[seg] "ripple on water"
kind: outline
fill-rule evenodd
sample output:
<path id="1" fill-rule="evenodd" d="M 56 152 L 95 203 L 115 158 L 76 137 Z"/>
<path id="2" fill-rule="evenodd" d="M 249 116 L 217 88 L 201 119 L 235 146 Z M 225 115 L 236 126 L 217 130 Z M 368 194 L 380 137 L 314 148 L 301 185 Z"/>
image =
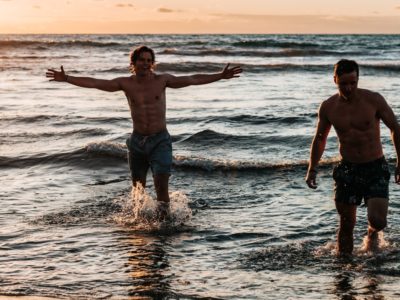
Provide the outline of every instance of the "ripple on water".
<path id="1" fill-rule="evenodd" d="M 266 270 L 273 271 L 302 271 L 307 273 L 311 272 L 334 271 L 345 270 L 358 273 L 361 272 L 365 273 L 382 274 L 392 276 L 400 276 L 400 251 L 396 242 L 385 240 L 381 237 L 380 247 L 378 251 L 374 253 L 367 251 L 363 245 L 354 251 L 354 255 L 350 257 L 340 257 L 336 256 L 336 247 L 335 243 L 330 241 L 325 243 L 309 241 L 280 245 L 270 246 L 258 251 L 251 252 L 245 255 L 241 262 L 243 268 L 258 271 L 262 271 Z"/>

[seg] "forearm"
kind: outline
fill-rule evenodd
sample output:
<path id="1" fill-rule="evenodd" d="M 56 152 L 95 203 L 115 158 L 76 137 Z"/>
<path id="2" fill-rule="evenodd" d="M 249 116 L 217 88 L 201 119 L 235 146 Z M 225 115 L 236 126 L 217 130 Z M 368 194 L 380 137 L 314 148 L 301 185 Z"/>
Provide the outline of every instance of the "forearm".
<path id="1" fill-rule="evenodd" d="M 395 148 L 397 159 L 397 165 L 399 165 L 400 163 L 400 130 L 399 126 L 395 126 L 397 127 L 391 131 L 392 142 L 393 142 Z"/>
<path id="2" fill-rule="evenodd" d="M 93 88 L 98 89 L 104 91 L 112 92 L 117 91 L 121 89 L 119 84 L 117 80 L 109 80 L 99 79 L 88 77 L 78 77 L 67 75 L 66 74 L 65 82 L 67 82 L 76 86 L 87 88 Z"/>
<path id="3" fill-rule="evenodd" d="M 317 168 L 320 160 L 325 149 L 326 143 L 326 139 L 322 139 L 318 137 L 315 137 L 312 143 L 311 148 L 311 152 L 310 156 L 308 169 L 309 171 L 311 170 L 316 171 Z"/>

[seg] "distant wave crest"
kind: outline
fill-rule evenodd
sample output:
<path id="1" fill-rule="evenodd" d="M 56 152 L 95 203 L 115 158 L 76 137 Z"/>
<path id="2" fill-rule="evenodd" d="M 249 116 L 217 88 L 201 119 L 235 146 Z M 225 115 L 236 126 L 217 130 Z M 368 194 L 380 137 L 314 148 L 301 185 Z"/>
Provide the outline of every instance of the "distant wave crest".
<path id="1" fill-rule="evenodd" d="M 82 47 L 112 47 L 121 46 L 122 44 L 114 42 L 101 42 L 89 40 L 68 40 L 64 41 L 56 40 L 47 40 L 43 41 L 37 40 L 0 40 L 0 47 L 5 48 L 5 47 L 12 48 L 17 48 L 30 46 L 53 47 L 69 47 L 73 46 Z"/>
<path id="2" fill-rule="evenodd" d="M 246 47 L 256 48 L 257 47 L 264 48 L 269 47 L 290 48 L 295 48 L 293 47 L 302 48 L 316 48 L 320 46 L 319 44 L 307 42 L 300 42 L 280 41 L 272 39 L 263 39 L 261 40 L 245 40 L 237 42 L 234 42 L 232 45 L 234 46 L 247 48 Z"/>

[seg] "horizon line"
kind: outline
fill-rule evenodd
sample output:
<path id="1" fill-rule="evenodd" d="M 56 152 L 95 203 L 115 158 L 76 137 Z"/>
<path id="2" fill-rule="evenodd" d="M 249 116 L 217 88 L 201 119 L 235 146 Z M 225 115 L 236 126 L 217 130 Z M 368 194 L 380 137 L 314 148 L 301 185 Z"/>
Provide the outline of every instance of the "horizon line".
<path id="1" fill-rule="evenodd" d="M 383 32 L 379 33 L 373 32 L 369 33 L 351 32 L 345 33 L 341 32 L 335 33 L 317 33 L 319 32 L 313 33 L 284 33 L 280 32 L 272 33 L 234 33 L 236 32 L 228 33 L 223 32 L 219 33 L 179 33 L 175 32 L 167 33 L 123 33 L 96 33 L 92 32 L 82 33 L 72 33 L 74 32 L 60 33 L 55 32 L 53 33 L 29 33 L 7 32 L 5 33 L 0 33 L 0 35 L 400 35 L 400 32 L 395 32 L 391 33 Z"/>

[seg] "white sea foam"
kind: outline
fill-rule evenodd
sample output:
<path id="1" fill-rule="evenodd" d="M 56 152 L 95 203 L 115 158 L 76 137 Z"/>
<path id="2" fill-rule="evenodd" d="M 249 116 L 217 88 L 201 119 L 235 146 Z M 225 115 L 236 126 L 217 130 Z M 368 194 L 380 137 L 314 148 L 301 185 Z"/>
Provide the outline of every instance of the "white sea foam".
<path id="1" fill-rule="evenodd" d="M 189 200 L 183 192 L 179 191 L 170 192 L 170 200 L 168 216 L 164 220 L 160 220 L 159 215 L 159 202 L 146 192 L 146 190 L 140 185 L 135 188 L 132 188 L 130 195 L 126 196 L 122 199 L 123 208 L 121 212 L 114 216 L 114 220 L 118 223 L 125 226 L 130 226 L 136 229 L 141 230 L 151 231 L 163 229 L 171 229 L 176 228 L 188 223 L 192 217 L 192 212 L 189 206 Z"/>
<path id="2" fill-rule="evenodd" d="M 88 144 L 87 144 L 85 148 L 87 152 L 95 154 L 107 155 L 119 157 L 126 157 L 127 153 L 127 148 L 124 144 L 118 143 L 109 142 L 103 141 L 105 142 L 92 142 Z"/>

